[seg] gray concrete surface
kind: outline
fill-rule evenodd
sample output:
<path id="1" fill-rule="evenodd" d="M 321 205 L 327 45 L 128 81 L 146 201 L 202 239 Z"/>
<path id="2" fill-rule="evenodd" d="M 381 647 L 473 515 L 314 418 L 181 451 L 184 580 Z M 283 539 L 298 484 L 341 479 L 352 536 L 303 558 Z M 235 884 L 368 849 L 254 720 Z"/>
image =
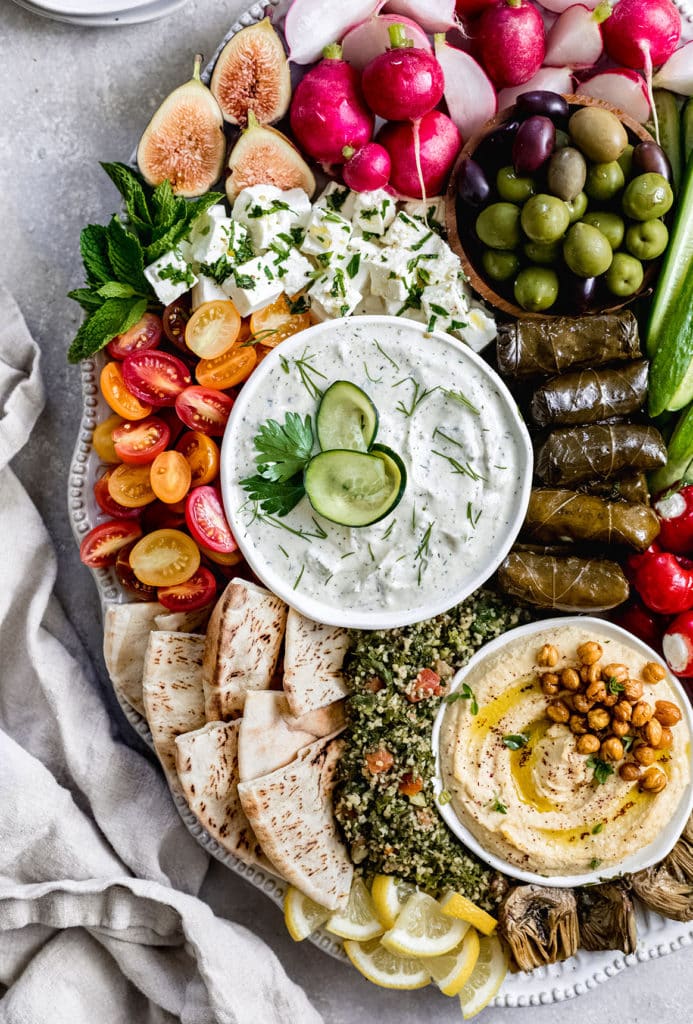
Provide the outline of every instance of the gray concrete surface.
<path id="1" fill-rule="evenodd" d="M 115 192 L 97 164 L 99 160 L 127 159 L 157 102 L 186 77 L 195 50 L 210 54 L 244 5 L 244 0 L 191 0 L 182 11 L 162 21 L 143 26 L 87 30 L 50 22 L 29 14 L 7 0 L 0 1 L 0 278 L 16 296 L 41 347 L 49 402 L 29 445 L 14 466 L 44 517 L 56 545 L 59 559 L 58 596 L 99 669 L 103 693 L 123 742 L 138 743 L 111 696 L 100 656 L 101 634 L 95 590 L 88 572 L 81 567 L 68 525 L 65 494 L 67 472 L 80 412 L 79 372 L 65 363 L 65 350 L 82 314 L 64 293 L 81 284 L 78 238 L 81 226 L 90 221 L 103 222 L 118 208 Z M 254 889 L 216 863 L 210 871 L 204 892 L 217 911 L 257 931 L 280 956 L 289 974 L 304 987 L 329 1024 L 354 1024 L 375 1019 L 380 1024 L 413 1024 L 430 1019 L 440 1024 L 461 1020 L 457 1003 L 429 990 L 403 994 L 383 992 L 307 944 L 293 945 L 275 908 Z M 638 966 L 579 999 L 555 1006 L 486 1012 L 481 1020 L 496 1024 L 626 1024 L 669 1024 L 693 1020 L 693 955 L 690 948 L 664 959 Z"/>

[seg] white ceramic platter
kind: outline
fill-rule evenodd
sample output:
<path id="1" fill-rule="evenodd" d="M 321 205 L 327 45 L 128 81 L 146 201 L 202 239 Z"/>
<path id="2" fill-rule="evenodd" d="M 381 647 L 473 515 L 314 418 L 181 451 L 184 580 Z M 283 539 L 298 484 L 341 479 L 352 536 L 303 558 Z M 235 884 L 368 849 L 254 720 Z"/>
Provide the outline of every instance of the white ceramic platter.
<path id="1" fill-rule="evenodd" d="M 64 0 L 56 0 L 50 3 L 40 3 L 33 0 L 13 0 L 17 5 L 30 12 L 48 19 L 85 28 L 112 27 L 139 24 L 160 19 L 174 13 L 186 4 L 189 0 L 135 0 L 123 7 L 118 4 L 118 0 L 106 0 L 94 10 L 94 6 L 87 0 Z M 81 13 L 82 9 L 88 13 Z"/>
<path id="2" fill-rule="evenodd" d="M 636 953 L 626 956 L 618 951 L 595 953 L 581 951 L 571 959 L 526 973 L 509 975 L 493 1004 L 498 1007 L 522 1007 L 548 1004 L 575 998 L 637 963 L 659 958 L 693 943 L 693 924 L 671 921 L 640 907 L 637 914 L 639 943 Z M 99 356 L 82 362 L 83 410 L 68 480 L 68 509 L 74 537 L 78 545 L 89 530 L 104 519 L 93 498 L 93 487 L 100 464 L 92 445 L 93 429 L 111 413 L 99 393 L 98 379 L 104 360 Z M 267 895 L 278 907 L 282 907 L 285 884 L 257 868 L 246 866 L 221 848 L 211 835 L 201 827 L 183 800 L 174 796 L 174 801 L 187 828 L 207 852 Z M 205 74 L 208 79 L 215 58 L 228 39 L 242 28 L 263 19 L 268 9 L 275 9 L 275 21 L 281 14 L 286 0 L 259 0 L 235 23 L 221 42 Z M 111 603 L 126 600 L 113 570 L 93 570 L 102 611 Z M 321 930 L 310 939 L 318 948 L 338 959 L 347 961 L 339 940 Z M 124 714 L 139 736 L 153 749 L 151 736 L 146 720 L 125 703 L 121 702 Z M 693 14 L 690 4 L 682 1 L 680 6 L 685 18 L 690 19 L 687 29 L 690 36 Z"/>

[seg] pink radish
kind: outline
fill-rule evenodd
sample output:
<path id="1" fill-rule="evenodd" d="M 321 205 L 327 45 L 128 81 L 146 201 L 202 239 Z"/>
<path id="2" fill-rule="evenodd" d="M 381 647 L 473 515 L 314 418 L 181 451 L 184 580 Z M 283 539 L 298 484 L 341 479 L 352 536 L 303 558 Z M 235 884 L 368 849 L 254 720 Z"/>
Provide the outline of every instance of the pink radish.
<path id="1" fill-rule="evenodd" d="M 469 54 L 448 44 L 443 33 L 434 36 L 435 53 L 445 76 L 445 98 L 449 114 L 465 141 L 474 134 L 483 124 L 497 113 L 497 99 L 495 90 L 490 80 L 479 64 Z"/>
<path id="2" fill-rule="evenodd" d="M 673 53 L 654 76 L 653 84 L 657 87 L 667 89 L 685 96 L 693 96 L 693 42 L 689 42 Z"/>
<path id="3" fill-rule="evenodd" d="M 548 91 L 563 94 L 569 94 L 573 92 L 573 80 L 570 68 L 541 68 L 532 79 L 522 85 L 504 89 L 498 94 L 498 110 L 501 111 L 515 104 L 518 96 L 523 93 L 537 91 Z"/>
<path id="4" fill-rule="evenodd" d="M 495 4 L 498 0 L 457 0 L 456 7 L 456 11 L 458 18 L 467 19 L 472 18 L 481 13 L 487 8 Z"/>
<path id="5" fill-rule="evenodd" d="M 363 70 L 361 84 L 366 101 L 373 112 L 384 119 L 394 121 L 417 120 L 434 108 L 442 98 L 445 82 L 442 69 L 436 58 L 430 52 L 413 47 L 402 24 L 396 23 L 389 27 L 391 46 L 386 52 L 375 57 Z"/>
<path id="6" fill-rule="evenodd" d="M 574 0 L 542 0 L 541 6 L 548 11 L 554 13 L 561 14 L 574 4 Z M 581 0 L 582 4 L 589 9 L 594 10 L 602 0 Z"/>
<path id="7" fill-rule="evenodd" d="M 364 103 L 358 72 L 341 58 L 341 48 L 337 43 L 325 47 L 323 60 L 306 74 L 295 89 L 290 110 L 290 122 L 294 136 L 305 152 L 321 163 L 344 163 L 343 149 L 348 146 L 358 149 L 371 139 L 374 125 L 373 116 Z"/>
<path id="8" fill-rule="evenodd" d="M 431 52 L 431 46 L 427 35 L 415 22 L 402 16 L 392 15 L 374 15 L 348 31 L 342 40 L 343 58 L 358 70 L 362 70 L 373 58 L 387 50 L 390 44 L 389 31 L 390 25 L 397 23 L 404 25 L 407 37 L 413 41 L 415 47 Z"/>
<path id="9" fill-rule="evenodd" d="M 391 161 L 388 151 L 381 145 L 375 142 L 368 142 L 356 152 L 352 147 L 345 147 L 343 154 L 346 159 L 343 169 L 343 181 L 352 191 L 359 192 L 371 191 L 382 188 L 389 182 L 391 171 Z"/>
<path id="10" fill-rule="evenodd" d="M 336 39 L 340 39 L 348 29 L 369 16 L 382 6 L 382 0 L 347 0 L 347 2 L 335 2 L 335 0 L 293 0 L 285 18 L 284 32 L 289 51 L 290 60 L 298 64 L 309 64 L 318 60 L 325 46 Z"/>
<path id="11" fill-rule="evenodd" d="M 419 123 L 391 123 L 383 126 L 377 136 L 377 141 L 386 148 L 392 161 L 391 185 L 402 197 L 419 198 L 441 194 L 461 146 L 461 135 L 452 120 L 439 111 L 433 110 L 422 117 Z M 417 135 L 419 145 L 415 144 Z"/>
<path id="12" fill-rule="evenodd" d="M 645 123 L 649 118 L 651 109 L 645 82 L 641 75 L 630 69 L 616 69 L 600 73 L 579 84 L 576 90 L 579 94 L 604 100 L 628 114 L 640 123 Z"/>
<path id="13" fill-rule="evenodd" d="M 414 20 L 427 32 L 432 33 L 444 31 L 453 26 L 455 22 L 455 0 L 391 0 L 386 6 L 387 13 L 401 14 Z"/>
<path id="14" fill-rule="evenodd" d="M 497 4 L 484 12 L 477 23 L 476 43 L 482 64 L 491 79 L 498 88 L 522 84 L 532 78 L 542 65 L 545 51 L 545 33 L 542 19 L 536 7 L 526 0 L 500 0 Z"/>
<path id="15" fill-rule="evenodd" d="M 600 25 L 610 12 L 609 6 L 600 5 L 594 12 L 580 4 L 568 8 L 557 19 L 548 34 L 544 61 L 545 65 L 557 67 L 592 68 L 603 54 L 603 41 Z"/>

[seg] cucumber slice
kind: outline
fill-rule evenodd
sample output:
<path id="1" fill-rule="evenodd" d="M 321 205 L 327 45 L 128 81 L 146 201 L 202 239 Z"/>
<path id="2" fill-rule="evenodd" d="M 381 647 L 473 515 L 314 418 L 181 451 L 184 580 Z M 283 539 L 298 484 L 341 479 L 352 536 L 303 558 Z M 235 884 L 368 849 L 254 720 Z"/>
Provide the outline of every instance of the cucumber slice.
<path id="1" fill-rule="evenodd" d="M 669 441 L 666 465 L 657 470 L 650 475 L 650 486 L 653 494 L 661 493 L 674 485 L 680 480 L 686 480 L 690 473 L 690 467 L 693 460 L 693 403 L 679 416 L 676 426 Z"/>
<path id="2" fill-rule="evenodd" d="M 380 445 L 377 450 L 368 453 L 351 450 L 329 450 L 318 454 L 309 463 L 304 473 L 304 484 L 307 495 L 315 511 L 330 521 L 349 527 L 363 527 L 377 522 L 391 512 L 401 500 L 406 484 L 406 470 L 400 458 Z"/>
<path id="3" fill-rule="evenodd" d="M 378 426 L 378 411 L 367 394 L 353 383 L 346 381 L 336 381 L 324 393 L 319 406 L 316 418 L 317 436 L 322 451 L 339 449 L 367 452 L 374 439 Z"/>
<path id="4" fill-rule="evenodd" d="M 678 192 L 681 182 L 682 163 L 681 146 L 681 134 L 679 110 L 674 94 L 665 89 L 654 89 L 653 94 L 659 124 L 660 140 L 660 145 L 668 157 L 672 167 L 674 192 Z"/>
<path id="5" fill-rule="evenodd" d="M 693 319 L 690 309 L 693 293 L 693 259 L 679 288 L 672 296 L 672 304 L 650 367 L 648 398 L 649 414 L 654 417 L 666 410 L 678 410 L 684 408 L 693 398 Z"/>

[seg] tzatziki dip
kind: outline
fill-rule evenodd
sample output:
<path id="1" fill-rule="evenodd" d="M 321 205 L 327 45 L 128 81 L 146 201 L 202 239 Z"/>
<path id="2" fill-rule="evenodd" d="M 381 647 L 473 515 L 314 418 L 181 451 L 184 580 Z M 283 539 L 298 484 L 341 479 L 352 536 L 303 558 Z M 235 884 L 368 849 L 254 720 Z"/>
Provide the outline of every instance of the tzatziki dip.
<path id="1" fill-rule="evenodd" d="M 237 541 L 250 566 L 266 586 L 306 616 L 325 623 L 370 629 L 408 624 L 439 613 L 464 599 L 493 573 L 515 539 L 525 514 L 531 484 L 532 454 L 529 437 L 514 402 L 503 383 L 483 360 L 455 338 L 394 317 L 381 316 L 336 320 L 314 326 L 274 348 L 241 391 L 232 412 L 222 450 L 222 487 L 226 513 Z M 257 472 L 255 437 L 268 419 L 283 424 L 287 413 L 295 413 L 315 424 L 322 395 L 337 381 L 349 382 L 364 391 L 377 410 L 377 434 L 373 440 L 397 453 L 407 472 L 402 496 L 391 512 L 369 526 L 346 527 L 319 515 L 305 495 L 287 515 L 267 514 L 240 483 Z M 315 455 L 321 450 L 315 430 Z"/>

